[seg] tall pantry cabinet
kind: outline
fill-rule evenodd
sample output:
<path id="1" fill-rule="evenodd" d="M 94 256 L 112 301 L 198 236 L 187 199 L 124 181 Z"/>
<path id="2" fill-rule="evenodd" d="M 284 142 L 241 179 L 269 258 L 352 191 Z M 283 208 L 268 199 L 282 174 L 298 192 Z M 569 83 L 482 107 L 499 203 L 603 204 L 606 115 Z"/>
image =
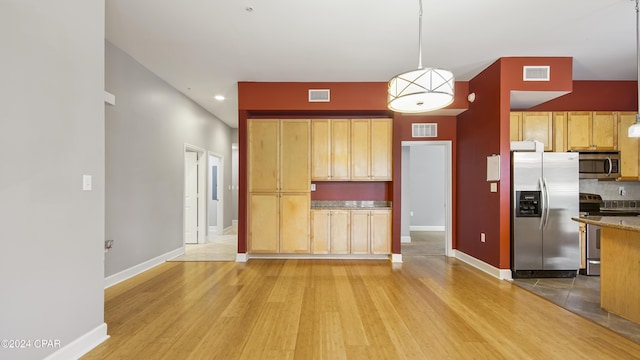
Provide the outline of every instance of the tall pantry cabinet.
<path id="1" fill-rule="evenodd" d="M 249 190 L 248 239 L 249 253 L 310 253 L 310 238 L 310 120 L 300 119 L 248 119 L 248 184 Z"/>

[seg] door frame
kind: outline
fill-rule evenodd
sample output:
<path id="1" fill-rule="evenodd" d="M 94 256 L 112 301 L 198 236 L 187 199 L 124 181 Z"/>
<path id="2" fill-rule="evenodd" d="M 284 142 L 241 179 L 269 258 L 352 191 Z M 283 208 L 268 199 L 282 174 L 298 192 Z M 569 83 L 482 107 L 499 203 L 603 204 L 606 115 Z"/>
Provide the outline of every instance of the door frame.
<path id="1" fill-rule="evenodd" d="M 204 229 L 202 224 L 206 224 L 207 204 L 205 200 L 207 195 L 207 191 L 206 182 L 208 171 L 201 171 L 208 166 L 208 157 L 203 155 L 207 153 L 205 149 L 185 143 L 183 150 L 183 182 L 182 180 L 183 189 L 182 193 L 183 201 L 181 210 L 183 214 L 183 227 L 182 231 L 183 241 L 183 248 L 186 244 L 185 239 L 186 222 L 185 205 L 184 197 L 186 189 L 186 165 L 185 154 L 188 152 L 197 152 L 197 160 L 198 174 L 197 178 L 198 182 L 197 186 L 198 190 L 197 198 L 198 204 L 197 209 L 198 215 L 197 224 L 197 244 L 201 244 L 206 242 L 206 229 Z"/>
<path id="2" fill-rule="evenodd" d="M 452 245 L 452 183 L 452 141 L 401 141 L 401 148 L 407 146 L 441 146 L 444 150 L 444 186 L 445 228 L 445 255 L 448 257 L 453 257 L 454 253 Z M 402 178 L 401 183 L 401 189 L 406 188 L 405 183 L 409 179 Z"/>
<path id="3" fill-rule="evenodd" d="M 207 231 L 207 238 L 224 234 L 224 203 L 225 199 L 224 182 L 224 157 L 220 154 L 211 151 L 207 151 L 207 174 L 208 184 L 212 184 L 211 169 L 212 164 L 208 161 L 210 156 L 218 159 L 217 183 L 218 187 L 217 196 L 218 194 L 217 211 L 217 233 L 213 234 L 209 233 L 208 215 L 210 210 L 207 205 Z M 211 194 L 207 194 L 207 200 L 211 198 Z"/>

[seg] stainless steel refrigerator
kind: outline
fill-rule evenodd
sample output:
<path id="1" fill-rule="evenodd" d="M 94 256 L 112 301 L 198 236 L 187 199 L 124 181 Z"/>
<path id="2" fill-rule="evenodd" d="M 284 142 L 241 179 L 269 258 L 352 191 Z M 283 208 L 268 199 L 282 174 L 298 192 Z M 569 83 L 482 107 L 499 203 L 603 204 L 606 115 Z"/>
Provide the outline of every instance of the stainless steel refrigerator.
<path id="1" fill-rule="evenodd" d="M 570 218 L 579 216 L 579 182 L 578 153 L 538 152 L 512 152 L 512 194 L 511 198 L 512 212 L 511 222 L 512 268 L 512 278 L 533 277 L 572 277 L 576 275 L 580 265 L 579 240 L 579 224 Z"/>

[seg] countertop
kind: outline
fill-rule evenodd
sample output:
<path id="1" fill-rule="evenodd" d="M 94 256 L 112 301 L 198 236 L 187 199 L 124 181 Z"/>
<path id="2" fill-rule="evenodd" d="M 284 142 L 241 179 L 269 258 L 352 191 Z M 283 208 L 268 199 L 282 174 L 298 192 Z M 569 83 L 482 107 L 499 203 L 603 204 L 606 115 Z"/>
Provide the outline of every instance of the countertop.
<path id="1" fill-rule="evenodd" d="M 586 216 L 582 217 L 573 217 L 572 220 L 579 222 L 601 226 L 631 231 L 640 232 L 640 216 Z"/>
<path id="2" fill-rule="evenodd" d="M 327 201 L 313 200 L 311 203 L 311 209 L 324 210 L 333 210 L 331 209 L 340 210 L 391 210 L 391 201 Z"/>

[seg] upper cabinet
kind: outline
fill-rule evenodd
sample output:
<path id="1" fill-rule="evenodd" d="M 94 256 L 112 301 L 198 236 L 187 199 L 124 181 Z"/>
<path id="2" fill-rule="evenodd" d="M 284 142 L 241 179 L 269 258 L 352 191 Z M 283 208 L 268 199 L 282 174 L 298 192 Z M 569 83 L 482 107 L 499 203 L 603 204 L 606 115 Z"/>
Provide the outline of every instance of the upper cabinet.
<path id="1" fill-rule="evenodd" d="M 309 154 L 310 138 L 310 120 L 278 120 L 264 119 L 256 120 L 250 119 L 249 123 L 248 146 L 249 158 L 248 179 L 250 192 L 310 192 L 310 158 Z"/>
<path id="2" fill-rule="evenodd" d="M 613 112 L 567 112 L 567 144 L 568 150 L 613 150 L 617 149 L 618 128 L 617 119 L 617 113 Z"/>
<path id="3" fill-rule="evenodd" d="M 631 138 L 627 136 L 628 128 L 636 121 L 637 113 L 627 112 L 620 112 L 618 115 L 618 149 L 621 155 L 621 180 L 639 180 L 639 163 L 640 159 L 639 154 L 639 138 Z"/>
<path id="4" fill-rule="evenodd" d="M 312 132 L 311 139 L 311 180 L 318 181 L 392 181 L 392 119 L 386 118 L 376 118 L 374 119 L 312 119 L 311 124 Z"/>
<path id="5" fill-rule="evenodd" d="M 350 180 L 350 147 L 351 139 L 350 130 L 351 124 L 349 119 L 315 119 L 311 121 L 312 145 L 312 157 L 311 180 L 339 180 L 341 181 Z"/>
<path id="6" fill-rule="evenodd" d="M 381 118 L 379 119 L 355 119 L 351 120 L 351 180 L 361 181 L 365 180 L 386 181 L 390 181 L 392 176 L 391 160 L 392 158 L 392 120 L 387 118 Z"/>
<path id="7" fill-rule="evenodd" d="M 530 141 L 535 140 L 544 144 L 544 151 L 553 151 L 553 118 L 551 112 L 512 112 L 510 118 L 510 137 L 511 141 Z"/>

